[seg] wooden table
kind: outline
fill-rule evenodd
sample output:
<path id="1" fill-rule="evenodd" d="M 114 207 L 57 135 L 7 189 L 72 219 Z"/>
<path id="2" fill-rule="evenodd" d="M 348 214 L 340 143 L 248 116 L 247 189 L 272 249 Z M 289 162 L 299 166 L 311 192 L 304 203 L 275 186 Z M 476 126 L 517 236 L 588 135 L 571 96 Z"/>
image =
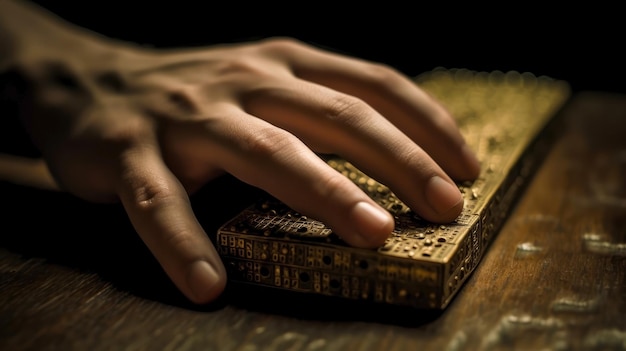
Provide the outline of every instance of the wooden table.
<path id="1" fill-rule="evenodd" d="M 87 204 L 65 195 L 1 183 L 3 203 L 0 243 L 0 350 L 233 350 L 242 351 L 271 350 L 577 350 L 626 350 L 626 96 L 599 92 L 576 93 L 563 112 L 566 124 L 550 154 L 472 276 L 445 312 L 390 310 L 248 290 L 227 292 L 221 300 L 207 307 L 190 306 L 171 284 L 131 228 L 122 210 L 116 206 Z M 198 212 L 207 213 L 205 226 L 212 230 L 247 201 L 222 191 L 225 185 L 240 186 L 227 177 L 211 191 L 221 199 L 218 204 L 194 196 Z M 244 188 L 246 195 L 254 196 L 254 190 Z"/>

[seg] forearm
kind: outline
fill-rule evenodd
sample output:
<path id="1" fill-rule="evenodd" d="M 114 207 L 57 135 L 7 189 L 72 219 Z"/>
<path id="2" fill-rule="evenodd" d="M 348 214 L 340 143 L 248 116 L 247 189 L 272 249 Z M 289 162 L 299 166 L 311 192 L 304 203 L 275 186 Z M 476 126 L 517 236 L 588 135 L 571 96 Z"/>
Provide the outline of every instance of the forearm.
<path id="1" fill-rule="evenodd" d="M 44 9 L 26 0 L 0 0 L 0 70 L 4 70 L 24 60 L 40 59 L 44 57 L 62 59 L 72 56 L 82 56 L 103 53 L 111 47 L 126 47 L 130 49 L 132 45 L 110 39 L 67 22 Z"/>
<path id="2" fill-rule="evenodd" d="M 2 60 L 0 66 L 3 70 L 8 69 L 26 58 L 34 59 L 43 55 L 57 55 L 72 46 L 76 47 L 79 42 L 84 41 L 80 38 L 85 36 L 86 32 L 80 32 L 52 14 L 26 1 L 16 0 L 0 0 L 0 49 Z"/>

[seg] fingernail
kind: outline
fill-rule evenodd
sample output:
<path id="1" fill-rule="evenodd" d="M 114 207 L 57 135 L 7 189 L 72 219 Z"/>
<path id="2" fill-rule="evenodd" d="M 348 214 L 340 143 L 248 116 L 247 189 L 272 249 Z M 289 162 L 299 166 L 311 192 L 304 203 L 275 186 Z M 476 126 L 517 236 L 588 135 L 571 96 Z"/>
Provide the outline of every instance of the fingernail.
<path id="1" fill-rule="evenodd" d="M 426 198 L 432 209 L 439 214 L 444 215 L 450 213 L 450 211 L 454 209 L 456 210 L 459 204 L 463 202 L 463 198 L 458 187 L 450 183 L 438 176 L 434 176 L 427 183 L 425 192 Z"/>
<path id="2" fill-rule="evenodd" d="M 359 202 L 352 208 L 352 218 L 358 232 L 365 243 L 371 243 L 380 244 L 390 235 L 394 224 L 393 219 L 389 213 L 383 210 L 378 208 L 367 202 Z"/>
<path id="3" fill-rule="evenodd" d="M 200 260 L 193 263 L 190 269 L 190 272 L 188 276 L 188 283 L 194 296 L 196 302 L 205 302 L 211 300 L 216 297 L 221 291 L 220 283 L 221 279 L 217 272 L 208 262 Z"/>

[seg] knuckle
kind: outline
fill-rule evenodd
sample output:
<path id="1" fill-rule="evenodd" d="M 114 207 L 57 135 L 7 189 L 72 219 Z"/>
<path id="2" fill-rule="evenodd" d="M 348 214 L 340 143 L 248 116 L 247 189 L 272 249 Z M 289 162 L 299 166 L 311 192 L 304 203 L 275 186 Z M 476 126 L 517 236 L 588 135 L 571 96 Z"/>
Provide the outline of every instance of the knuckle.
<path id="1" fill-rule="evenodd" d="M 324 113 L 327 119 L 341 125 L 352 125 L 361 123 L 366 116 L 372 112 L 372 109 L 362 100 L 356 97 L 342 94 L 337 94 L 331 98 L 327 105 L 326 110 Z"/>
<path id="2" fill-rule="evenodd" d="M 229 80 L 239 78 L 254 77 L 255 80 L 259 76 L 270 76 L 265 64 L 259 64 L 259 58 L 254 55 L 236 55 L 227 60 L 224 60 L 215 64 L 214 69 L 217 77 L 219 77 L 223 80 Z"/>
<path id="3" fill-rule="evenodd" d="M 399 71 L 392 67 L 382 63 L 377 63 L 367 62 L 365 67 L 361 70 L 362 74 L 361 77 L 363 84 L 379 91 L 392 91 L 406 83 L 406 77 L 399 72 Z"/>
<path id="4" fill-rule="evenodd" d="M 131 198 L 137 207 L 139 209 L 145 212 L 150 212 L 161 207 L 163 204 L 167 204 L 175 196 L 165 181 L 155 181 L 149 182 L 144 178 L 128 172 L 121 177 L 126 180 L 130 191 Z"/>
<path id="5" fill-rule="evenodd" d="M 128 116 L 124 118 L 106 118 L 102 120 L 95 119 L 89 127 L 90 131 L 85 131 L 84 137 L 89 138 L 93 134 L 98 134 L 100 141 L 109 147 L 115 152 L 118 153 L 133 146 L 140 145 L 153 138 L 154 132 L 152 124 L 145 119 L 133 116 Z"/>
<path id="6" fill-rule="evenodd" d="M 295 50 L 300 50 L 304 48 L 305 44 L 297 39 L 288 37 L 273 37 L 266 40 L 260 43 L 259 47 L 262 51 L 270 53 L 289 55 Z"/>
<path id="7" fill-rule="evenodd" d="M 240 144 L 240 148 L 244 153 L 254 155 L 257 157 L 265 158 L 274 156 L 279 153 L 285 152 L 294 142 L 295 137 L 291 134 L 281 129 L 271 126 L 263 128 L 258 128 L 242 134 L 239 140 Z"/>

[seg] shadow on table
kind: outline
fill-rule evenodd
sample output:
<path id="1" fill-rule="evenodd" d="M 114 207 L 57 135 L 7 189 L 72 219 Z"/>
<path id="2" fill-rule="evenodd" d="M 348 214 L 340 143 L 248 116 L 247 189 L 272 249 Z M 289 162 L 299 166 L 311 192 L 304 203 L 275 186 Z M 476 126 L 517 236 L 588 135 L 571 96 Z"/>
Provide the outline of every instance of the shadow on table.
<path id="1" fill-rule="evenodd" d="M 140 297 L 174 306 L 201 311 L 212 311 L 220 309 L 227 305 L 265 313 L 286 315 L 303 319 L 328 320 L 354 320 L 407 325 L 428 323 L 439 316 L 440 311 L 422 311 L 361 303 L 314 295 L 303 295 L 263 288 L 245 287 L 230 284 L 226 293 L 217 302 L 204 306 L 198 306 L 191 303 L 177 290 L 134 230 L 122 206 L 118 204 L 95 204 L 86 202 L 66 193 L 48 191 L 0 182 L 0 192 L 3 196 L 5 205 L 1 217 L 5 229 L 0 238 L 0 245 L 23 258 L 43 258 L 49 263 L 62 265 L 85 272 L 95 273 L 118 288 Z M 224 176 L 207 186 L 191 198 L 198 217 L 209 235 L 216 233 L 220 225 L 227 221 L 262 194 L 261 190 L 248 186 L 229 176 Z"/>
<path id="2" fill-rule="evenodd" d="M 0 189 L 5 205 L 0 217 L 3 221 L 4 233 L 0 237 L 0 246 L 25 258 L 43 258 L 49 263 L 62 265 L 87 272 L 94 272 L 117 287 L 141 297 L 173 305 L 197 309 L 201 307 L 190 304 L 171 282 L 133 228 L 121 204 L 96 204 L 84 201 L 66 193 L 38 189 L 0 182 Z M 191 201 L 201 203 L 203 211 L 208 211 L 211 216 L 203 216 L 207 232 L 235 214 L 248 201 L 246 197 L 254 196 L 252 189 L 245 189 L 242 184 L 229 177 L 222 177 L 192 197 Z M 206 309 L 220 308 L 212 305 Z"/>

